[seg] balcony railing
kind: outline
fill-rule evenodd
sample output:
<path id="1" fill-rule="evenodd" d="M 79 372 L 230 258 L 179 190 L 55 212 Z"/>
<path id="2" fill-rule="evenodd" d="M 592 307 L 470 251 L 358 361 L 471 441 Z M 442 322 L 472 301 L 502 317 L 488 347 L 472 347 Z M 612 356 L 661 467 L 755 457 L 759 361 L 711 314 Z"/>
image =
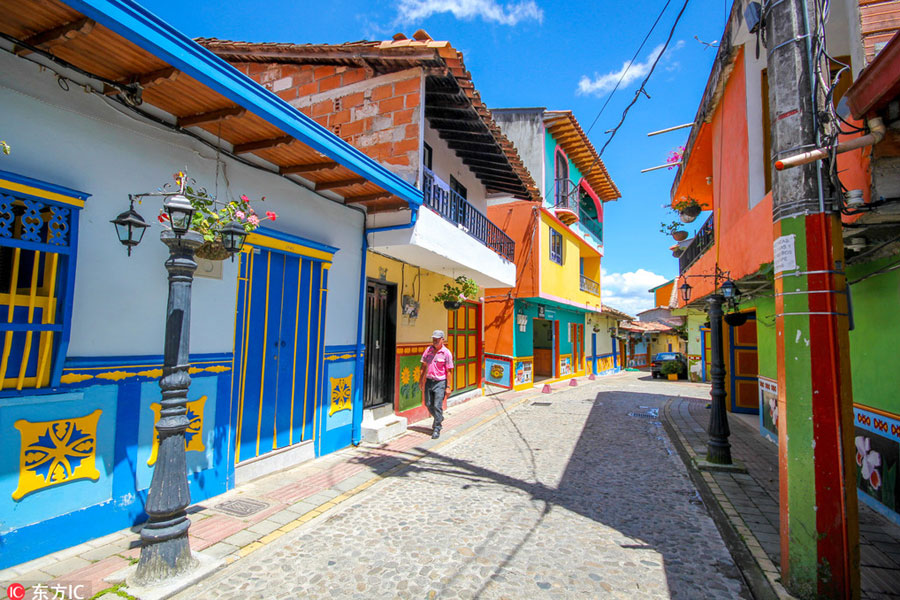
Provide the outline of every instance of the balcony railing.
<path id="1" fill-rule="evenodd" d="M 569 179 L 556 179 L 555 184 L 554 209 L 563 209 L 571 211 L 577 216 L 577 220 L 602 243 L 603 239 L 603 234 L 602 223 L 596 217 L 588 215 L 581 207 L 580 201 L 581 197 L 580 187 Z"/>
<path id="2" fill-rule="evenodd" d="M 460 228 L 498 254 L 510 261 L 514 260 L 515 245 L 514 241 L 484 215 L 457 193 L 451 190 L 446 182 L 437 177 L 430 169 L 423 167 L 423 183 L 424 203 L 448 221 L 455 224 Z"/>
<path id="3" fill-rule="evenodd" d="M 679 258 L 679 273 L 682 274 L 701 256 L 714 244 L 714 222 L 712 214 L 703 225 Z"/>
<path id="4" fill-rule="evenodd" d="M 596 296 L 600 296 L 600 290 L 599 283 L 581 274 L 581 279 L 580 288 L 581 290 Z"/>

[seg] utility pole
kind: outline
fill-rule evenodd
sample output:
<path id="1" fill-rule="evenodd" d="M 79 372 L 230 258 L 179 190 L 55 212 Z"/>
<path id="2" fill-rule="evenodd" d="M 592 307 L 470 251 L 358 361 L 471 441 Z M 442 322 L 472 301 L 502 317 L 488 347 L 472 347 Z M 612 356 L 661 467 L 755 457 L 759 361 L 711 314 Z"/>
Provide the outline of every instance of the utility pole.
<path id="1" fill-rule="evenodd" d="M 859 598 L 858 514 L 853 446 L 852 398 L 849 362 L 848 315 L 840 214 L 834 210 L 833 191 L 827 185 L 819 161 L 776 172 L 773 187 L 773 219 L 775 246 L 776 331 L 778 372 L 778 415 L 781 555 L 782 580 L 789 591 L 803 598 Z M 817 138 L 816 107 L 812 92 L 813 70 L 809 23 L 815 23 L 815 0 L 782 0 L 770 3 L 766 15 L 770 115 L 773 161 L 815 147 Z"/>

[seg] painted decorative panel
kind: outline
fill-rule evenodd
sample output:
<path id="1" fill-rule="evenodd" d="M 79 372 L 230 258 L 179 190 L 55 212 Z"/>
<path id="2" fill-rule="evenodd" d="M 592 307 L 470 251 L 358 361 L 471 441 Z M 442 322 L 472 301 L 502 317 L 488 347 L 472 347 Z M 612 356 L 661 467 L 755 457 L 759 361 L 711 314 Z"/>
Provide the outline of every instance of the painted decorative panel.
<path id="1" fill-rule="evenodd" d="M 75 393 L 5 398 L 0 403 L 0 516 L 0 537 L 12 530 L 108 501 L 112 496 L 117 405 L 115 388 L 92 388 L 91 394 Z"/>
<path id="2" fill-rule="evenodd" d="M 526 386 L 533 383 L 533 362 L 530 357 L 526 359 L 517 359 L 515 367 L 515 386 Z"/>
<path id="3" fill-rule="evenodd" d="M 572 359 L 571 355 L 562 355 L 559 360 L 559 372 L 561 376 L 569 375 L 573 373 L 573 368 Z"/>
<path id="4" fill-rule="evenodd" d="M 101 477 L 96 467 L 96 448 L 97 426 L 102 410 L 98 409 L 85 416 L 62 420 L 31 422 L 25 419 L 17 420 L 14 424 L 21 437 L 19 475 L 18 487 L 12 494 L 13 500 L 19 500 L 30 493 L 53 486 L 81 479 L 96 481 Z"/>
<path id="5" fill-rule="evenodd" d="M 876 509 L 886 514 L 894 521 L 900 523 L 900 494 L 897 487 L 897 478 L 900 462 L 900 416 L 856 404 L 854 404 L 855 444 L 857 471 L 857 486 L 864 500 L 869 504 L 877 503 Z"/>
<path id="6" fill-rule="evenodd" d="M 317 452 L 318 457 L 350 445 L 352 433 L 354 386 L 358 384 L 354 375 L 357 355 L 353 346 L 342 346 L 340 347 L 326 347 L 325 352 L 323 382 L 322 405 L 318 410 L 320 414 L 317 418 L 322 421 Z"/>
<path id="7" fill-rule="evenodd" d="M 484 375 L 486 383 L 509 389 L 513 388 L 512 379 L 512 359 L 498 356 L 486 356 L 485 361 L 485 371 Z"/>
<path id="8" fill-rule="evenodd" d="M 401 412 L 415 408 L 421 405 L 421 391 L 419 388 L 419 382 L 421 375 L 421 352 L 417 352 L 413 351 L 407 354 L 400 354 L 398 348 L 398 359 L 399 381 L 398 392 L 397 411 Z M 422 345 L 422 353 L 426 346 Z"/>
<path id="9" fill-rule="evenodd" d="M 345 377 L 329 378 L 330 384 L 330 406 L 328 416 L 331 417 L 337 412 L 344 410 L 351 410 L 351 399 L 352 381 L 353 377 L 352 374 Z"/>
<path id="10" fill-rule="evenodd" d="M 192 451 L 204 451 L 203 435 L 204 408 L 207 398 L 205 395 L 196 400 L 187 402 L 186 407 L 188 423 L 188 427 L 185 433 L 185 450 L 189 452 Z M 150 456 L 147 462 L 147 466 L 152 466 L 156 463 L 159 443 L 159 437 L 158 433 L 153 436 L 153 443 Z M 153 420 L 154 424 L 160 420 L 161 407 L 161 403 L 151 403 L 150 408 L 154 416 Z"/>
<path id="11" fill-rule="evenodd" d="M 759 407 L 760 417 L 760 429 L 763 436 L 773 441 L 777 444 L 778 436 L 777 424 L 778 416 L 777 396 L 778 390 L 778 386 L 776 381 L 759 376 L 758 381 Z"/>

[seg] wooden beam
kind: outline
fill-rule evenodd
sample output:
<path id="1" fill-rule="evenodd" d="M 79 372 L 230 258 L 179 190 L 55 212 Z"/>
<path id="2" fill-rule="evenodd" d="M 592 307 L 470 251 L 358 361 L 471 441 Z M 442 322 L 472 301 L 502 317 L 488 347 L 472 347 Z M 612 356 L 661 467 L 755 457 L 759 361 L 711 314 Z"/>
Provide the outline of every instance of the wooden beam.
<path id="1" fill-rule="evenodd" d="M 177 121 L 178 127 L 186 127 L 195 126 L 229 119 L 230 118 L 243 116 L 247 111 L 242 107 L 236 106 L 226 108 L 214 111 L 182 117 L 178 117 Z"/>
<path id="2" fill-rule="evenodd" d="M 343 200 L 347 204 L 367 204 L 390 198 L 393 194 L 386 192 L 381 192 L 379 193 L 347 197 Z"/>
<path id="3" fill-rule="evenodd" d="M 315 191 L 322 191 L 346 187 L 365 183 L 369 180 L 363 177 L 354 177 L 340 180 L 325 182 L 320 182 L 315 184 Z"/>
<path id="4" fill-rule="evenodd" d="M 509 171 L 511 168 L 508 159 L 505 155 L 491 155 L 483 156 L 479 154 L 473 157 L 461 158 L 462 162 L 468 166 L 479 166 L 491 169 L 498 169 L 502 171 Z"/>
<path id="5" fill-rule="evenodd" d="M 480 153 L 483 152 L 499 155 L 504 153 L 495 143 L 466 139 L 462 139 L 450 137 L 441 134 L 440 137 L 445 140 L 449 148 L 456 150 L 458 149 L 471 151 Z"/>
<path id="6" fill-rule="evenodd" d="M 280 137 L 238 144 L 233 147 L 233 154 L 240 154 L 252 152 L 259 150 L 267 149 L 289 144 L 295 140 L 292 136 L 282 136 Z"/>
<path id="7" fill-rule="evenodd" d="M 280 169 L 280 174 L 283 175 L 308 173 L 318 171 L 335 169 L 340 166 L 337 162 L 331 161 L 323 162 L 301 164 L 282 167 Z"/>
<path id="8" fill-rule="evenodd" d="M 180 73 L 175 67 L 166 67 L 155 71 L 134 75 L 118 80 L 123 85 L 137 84 L 146 89 L 167 81 L 174 81 Z M 108 96 L 113 96 L 122 92 L 119 89 L 106 85 L 104 87 L 104 94 Z"/>
<path id="9" fill-rule="evenodd" d="M 82 19 L 59 26 L 34 35 L 24 40 L 24 43 L 33 47 L 41 47 L 48 49 L 56 45 L 62 44 L 81 35 L 88 35 L 96 24 L 96 22 L 88 18 L 82 18 Z M 14 54 L 22 56 L 32 53 L 32 50 L 22 46 L 14 46 Z"/>

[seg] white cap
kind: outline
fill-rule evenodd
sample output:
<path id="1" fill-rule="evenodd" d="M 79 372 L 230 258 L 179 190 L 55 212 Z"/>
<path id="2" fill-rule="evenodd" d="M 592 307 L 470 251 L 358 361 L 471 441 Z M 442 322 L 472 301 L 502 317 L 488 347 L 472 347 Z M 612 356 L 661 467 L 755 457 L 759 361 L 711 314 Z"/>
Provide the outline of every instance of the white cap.
<path id="1" fill-rule="evenodd" d="M 444 331 L 440 330 L 434 330 L 431 337 L 434 338 L 439 338 L 444 339 L 445 337 Z"/>

